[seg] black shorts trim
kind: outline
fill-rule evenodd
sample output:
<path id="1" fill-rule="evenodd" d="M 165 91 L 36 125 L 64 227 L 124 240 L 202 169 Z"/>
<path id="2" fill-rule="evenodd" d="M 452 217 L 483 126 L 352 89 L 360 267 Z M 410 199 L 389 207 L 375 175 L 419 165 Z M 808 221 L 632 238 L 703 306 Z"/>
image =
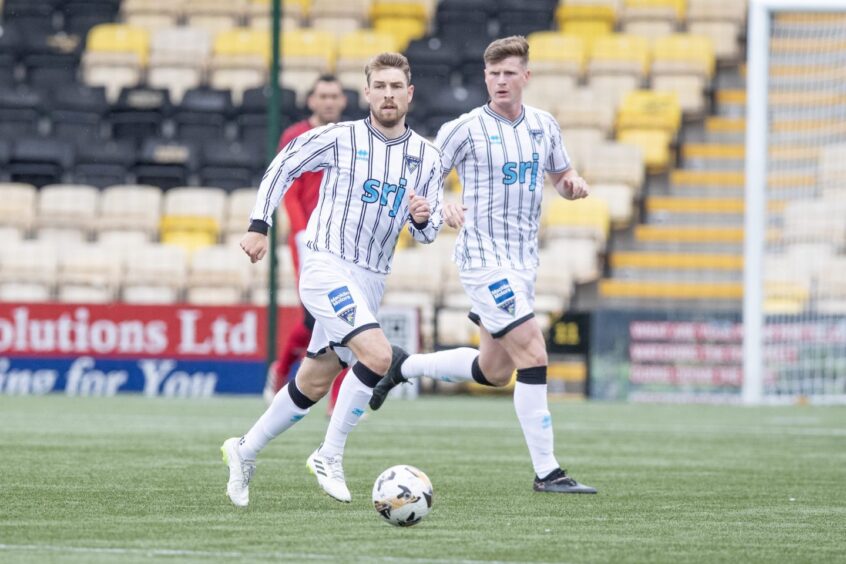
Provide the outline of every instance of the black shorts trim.
<path id="1" fill-rule="evenodd" d="M 533 318 L 535 315 L 533 312 L 521 318 L 516 320 L 501 330 L 495 333 L 491 334 L 493 338 L 500 338 L 504 336 L 509 332 L 520 325 Z"/>
<path id="2" fill-rule="evenodd" d="M 307 351 L 305 356 L 314 359 L 321 355 L 326 354 L 331 348 L 334 352 L 334 347 L 338 343 L 330 343 L 330 347 L 324 347 L 316 352 Z M 341 368 L 348 368 L 349 365 L 342 360 L 337 356 Z"/>
<path id="3" fill-rule="evenodd" d="M 481 319 L 479 315 L 471 311 L 471 312 L 468 313 L 468 319 L 476 325 L 481 327 L 482 326 L 481 321 Z"/>
<path id="4" fill-rule="evenodd" d="M 375 322 L 363 325 L 355 329 L 346 335 L 339 344 L 341 346 L 346 346 L 350 339 L 362 332 L 369 329 L 380 328 L 380 324 Z"/>

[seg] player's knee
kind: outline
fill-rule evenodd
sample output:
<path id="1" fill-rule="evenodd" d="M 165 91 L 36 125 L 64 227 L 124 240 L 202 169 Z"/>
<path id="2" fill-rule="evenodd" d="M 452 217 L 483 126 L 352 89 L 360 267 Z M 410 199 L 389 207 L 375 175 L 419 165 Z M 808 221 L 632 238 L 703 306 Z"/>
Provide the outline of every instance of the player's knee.
<path id="1" fill-rule="evenodd" d="M 391 363 L 392 351 L 390 345 L 386 342 L 385 346 L 372 347 L 372 349 L 368 350 L 366 355 L 363 355 L 364 358 L 359 358 L 359 361 L 362 362 L 375 373 L 382 375 L 387 373 Z"/>
<path id="2" fill-rule="evenodd" d="M 495 387 L 504 387 L 510 383 L 513 373 L 509 366 L 490 371 L 486 371 L 485 375 L 488 381 Z"/>

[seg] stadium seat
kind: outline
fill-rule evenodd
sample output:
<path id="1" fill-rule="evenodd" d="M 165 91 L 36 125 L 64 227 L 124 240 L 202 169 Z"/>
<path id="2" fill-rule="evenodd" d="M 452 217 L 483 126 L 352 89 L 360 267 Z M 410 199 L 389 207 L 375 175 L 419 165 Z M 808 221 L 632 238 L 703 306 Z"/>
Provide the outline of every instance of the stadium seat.
<path id="1" fill-rule="evenodd" d="M 582 172 L 590 156 L 592 148 L 597 145 L 605 142 L 605 137 L 600 129 L 593 127 L 571 127 L 573 128 L 562 128 L 562 139 L 566 148 L 567 154 L 573 167 Z"/>
<path id="2" fill-rule="evenodd" d="M 445 82 L 449 80 L 453 71 L 458 65 L 460 57 L 458 44 L 436 36 L 430 36 L 410 42 L 404 53 L 408 59 L 413 70 L 413 82 L 421 77 L 430 78 Z"/>
<path id="3" fill-rule="evenodd" d="M 705 89 L 709 87 L 715 68 L 714 48 L 711 38 L 686 34 L 675 34 L 654 40 L 652 65 L 653 89 L 660 91 L 676 91 L 685 114 L 701 117 L 705 109 L 704 97 Z"/>
<path id="4" fill-rule="evenodd" d="M 270 90 L 266 87 L 248 89 L 244 92 L 241 106 L 237 108 L 238 112 L 235 118 L 238 129 L 240 141 L 249 147 L 259 155 L 265 154 L 267 139 L 267 109 L 269 102 Z M 300 112 L 296 102 L 297 95 L 295 91 L 285 88 L 280 88 L 280 132 L 296 120 L 300 119 Z"/>
<path id="5" fill-rule="evenodd" d="M 248 5 L 246 13 L 247 26 L 254 29 L 267 30 L 271 28 L 272 7 L 270 2 L 260 0 L 255 2 L 255 0 Z M 284 1 L 282 17 L 280 23 L 280 30 L 284 33 L 290 32 L 301 28 L 305 19 L 306 9 L 304 7 L 307 3 L 294 2 Z"/>
<path id="6" fill-rule="evenodd" d="M 190 143 L 159 139 L 147 139 L 143 142 L 132 171 L 138 183 L 159 186 L 165 189 L 186 185 L 189 175 L 197 169 L 198 163 L 196 148 Z"/>
<path id="7" fill-rule="evenodd" d="M 0 192 L 3 196 L 0 200 L 0 227 L 13 227 L 25 234 L 33 227 L 35 221 L 37 193 L 35 186 L 23 183 L 0 183 Z"/>
<path id="8" fill-rule="evenodd" d="M 128 172 L 135 162 L 135 148 L 132 142 L 110 140 L 82 144 L 77 149 L 76 160 L 72 175 L 74 181 L 99 187 L 125 183 Z"/>
<path id="9" fill-rule="evenodd" d="M 362 99 L 365 83 L 363 69 L 369 60 L 376 54 L 383 52 L 394 52 L 399 50 L 398 40 L 393 35 L 381 32 L 369 31 L 350 32 L 343 36 L 338 43 L 338 58 L 336 64 L 336 74 L 343 85 L 358 92 Z"/>
<path id="10" fill-rule="evenodd" d="M 141 234 L 137 240 L 152 241 L 158 233 L 162 204 L 162 190 L 158 187 L 143 185 L 112 185 L 104 189 L 101 194 L 100 213 L 95 225 L 99 238 L 103 238 L 105 234 L 117 232 Z"/>
<path id="11" fill-rule="evenodd" d="M 618 15 L 621 27 L 625 33 L 640 34 L 649 37 L 655 37 L 672 33 L 680 23 L 684 21 L 687 0 L 624 0 L 623 8 Z"/>
<path id="12" fill-rule="evenodd" d="M 204 87 L 188 90 L 184 95 L 180 105 L 175 108 L 173 118 L 177 136 L 182 139 L 197 142 L 202 142 L 208 139 L 215 139 L 224 138 L 227 120 L 233 114 L 233 106 L 230 91 Z"/>
<path id="13" fill-rule="evenodd" d="M 217 243 L 225 215 L 226 195 L 224 189 L 207 187 L 178 187 L 170 190 L 165 194 L 163 202 L 163 214 L 160 224 L 160 242 L 180 245 L 189 252 L 199 248 Z"/>
<path id="14" fill-rule="evenodd" d="M 549 30 L 552 26 L 554 9 L 557 2 L 553 0 L 499 0 L 497 8 L 496 20 L 498 20 L 500 36 L 522 35 L 526 36 L 536 31 Z"/>
<path id="15" fill-rule="evenodd" d="M 663 92 L 643 90 L 638 90 L 628 94 L 621 105 L 617 118 L 617 128 L 618 132 L 631 128 L 660 130 L 666 132 L 671 138 L 675 135 L 681 125 L 681 110 L 677 95 L 672 92 Z"/>
<path id="16" fill-rule="evenodd" d="M 369 20 L 368 13 L 370 6 L 370 0 L 351 0 L 343 2 L 337 2 L 333 0 L 313 0 L 309 12 L 312 28 L 331 33 L 338 38 L 346 34 L 363 28 Z"/>
<path id="17" fill-rule="evenodd" d="M 571 201 L 558 198 L 549 202 L 545 209 L 542 220 L 544 227 L 544 233 L 547 238 L 578 238 L 587 237 L 596 241 L 601 251 L 604 249 L 610 232 L 610 216 L 607 203 L 599 198 L 588 198 L 580 200 Z"/>
<path id="18" fill-rule="evenodd" d="M 591 196 L 605 201 L 608 208 L 612 228 L 617 229 L 626 228 L 631 224 L 634 217 L 634 188 L 629 185 L 621 183 L 613 184 L 606 184 L 600 183 L 591 185 Z"/>
<path id="19" fill-rule="evenodd" d="M 184 10 L 186 25 L 196 28 L 200 28 L 213 33 L 224 31 L 239 26 L 246 15 L 248 3 L 244 0 L 185 0 Z"/>
<path id="20" fill-rule="evenodd" d="M 565 33 L 576 35 L 589 41 L 591 37 L 596 37 L 613 32 L 616 20 L 616 7 L 613 2 L 589 2 L 577 1 L 573 2 L 560 3 L 555 12 L 555 20 L 560 30 Z"/>
<path id="21" fill-rule="evenodd" d="M 0 85 L 0 137 L 12 140 L 25 136 L 36 135 L 39 131 L 39 124 L 41 115 L 44 110 L 45 96 L 39 91 L 25 86 L 15 87 Z"/>
<path id="22" fill-rule="evenodd" d="M 563 96 L 559 95 L 553 108 L 552 112 L 561 127 L 565 129 L 574 128 L 585 128 L 596 129 L 604 137 L 608 137 L 614 128 L 615 112 L 614 100 L 595 91 L 591 88 L 579 88 L 568 92 Z"/>
<path id="23" fill-rule="evenodd" d="M 119 256 L 111 247 L 93 244 L 74 245 L 68 252 L 61 253 L 58 260 L 58 273 L 57 277 L 58 287 L 57 297 L 60 302 L 71 303 L 111 303 L 116 296 L 117 289 L 120 285 L 123 266 Z"/>
<path id="24" fill-rule="evenodd" d="M 53 92 L 50 104 L 49 118 L 51 123 L 51 136 L 63 139 L 80 141 L 87 140 L 94 142 L 102 138 L 103 117 L 107 107 L 105 89 L 101 87 L 89 87 L 79 82 L 64 86 L 58 91 Z"/>
<path id="25" fill-rule="evenodd" d="M 122 89 L 117 101 L 112 107 L 109 116 L 111 124 L 112 136 L 116 139 L 126 139 L 138 143 L 147 138 L 161 136 L 163 121 L 170 116 L 173 110 L 170 99 L 168 90 L 144 87 L 130 87 Z"/>
<path id="26" fill-rule="evenodd" d="M 211 51 L 211 38 L 208 31 L 197 28 L 182 27 L 156 30 L 152 36 L 147 82 L 148 86 L 155 88 L 167 88 L 170 92 L 170 97 L 174 104 L 180 103 L 185 92 L 202 84 Z"/>
<path id="27" fill-rule="evenodd" d="M 638 145 L 643 151 L 644 161 L 647 171 L 651 174 L 666 172 L 672 164 L 673 157 L 670 146 L 672 141 L 672 135 L 663 129 L 629 127 L 618 131 L 617 139 L 620 143 Z"/>
<path id="28" fill-rule="evenodd" d="M 489 21 L 496 9 L 496 5 L 486 0 L 443 0 L 438 3 L 435 19 L 438 36 L 447 40 L 461 41 L 470 38 L 475 38 L 486 43 L 490 41 Z"/>
<path id="29" fill-rule="evenodd" d="M 203 185 L 219 187 L 228 190 L 250 185 L 255 181 L 259 181 L 264 171 L 262 153 L 254 150 L 249 146 L 236 142 L 231 142 L 220 140 L 212 140 L 203 144 L 201 151 L 202 157 L 199 173 L 200 181 Z"/>
<path id="30" fill-rule="evenodd" d="M 562 269 L 567 270 L 576 284 L 585 284 L 595 282 L 599 279 L 602 273 L 602 263 L 600 259 L 601 249 L 596 239 L 583 237 L 563 237 L 561 238 L 549 238 L 541 250 L 541 262 L 560 264 Z"/>
<path id="31" fill-rule="evenodd" d="M 108 101 L 112 103 L 116 101 L 122 88 L 136 86 L 141 82 L 142 74 L 142 69 L 138 54 L 130 52 L 126 53 L 114 52 L 96 52 L 88 51 L 83 54 L 81 66 L 83 79 L 86 84 L 93 86 L 101 86 L 105 88 Z"/>
<path id="32" fill-rule="evenodd" d="M 129 249 L 124 258 L 126 266 L 122 291 L 123 302 L 134 304 L 176 303 L 180 298 L 187 279 L 187 254 L 185 250 L 177 246 L 161 244 L 150 244 L 145 246 Z"/>
<path id="33" fill-rule="evenodd" d="M 152 32 L 161 29 L 176 26 L 183 12 L 184 4 L 181 0 L 124 0 L 121 4 L 121 14 L 124 24 L 144 29 Z"/>
<path id="34" fill-rule="evenodd" d="M 98 212 L 100 195 L 99 191 L 96 187 L 84 185 L 54 184 L 45 186 L 39 190 L 37 206 L 37 234 L 39 239 L 49 238 L 58 242 L 63 241 L 86 241 L 93 230 Z"/>
<path id="35" fill-rule="evenodd" d="M 37 88 L 46 88 L 75 83 L 82 48 L 81 43 L 76 37 L 72 37 L 62 34 L 57 34 L 43 37 L 28 37 L 26 43 L 26 49 L 22 54 L 21 60 L 26 71 L 26 83 Z"/>
<path id="36" fill-rule="evenodd" d="M 610 183 L 621 183 L 631 186 L 634 190 L 635 195 L 639 194 L 645 179 L 645 166 L 643 152 L 640 146 L 613 142 L 609 142 L 589 147 L 585 164 L 581 173 L 591 184 Z"/>
<path id="37" fill-rule="evenodd" d="M 113 53 L 132 54 L 136 56 L 139 63 L 143 68 L 146 64 L 149 51 L 150 33 L 145 29 L 126 25 L 109 23 L 95 26 L 89 32 L 86 42 L 86 52 L 91 53 Z"/>
<path id="38" fill-rule="evenodd" d="M 250 263 L 237 245 L 216 245 L 196 250 L 191 256 L 188 277 L 186 299 L 187 303 L 210 305 L 234 305 L 241 302 L 250 282 Z"/>
<path id="39" fill-rule="evenodd" d="M 535 305 L 534 310 L 539 313 L 543 313 L 560 315 L 567 307 L 572 297 L 574 281 L 571 270 L 561 263 L 560 256 L 555 256 L 542 248 L 539 253 L 540 263 L 538 267 L 535 285 Z"/>
<path id="40" fill-rule="evenodd" d="M 460 87 L 456 88 L 443 88 L 437 95 L 426 101 L 427 108 L 426 129 L 434 135 L 443 124 L 470 110 L 475 107 L 483 105 L 487 100 L 487 93 L 480 87 Z"/>
<path id="41" fill-rule="evenodd" d="M 304 105 L 306 94 L 318 76 L 330 71 L 334 68 L 336 56 L 336 40 L 334 34 L 312 30 L 299 30 L 282 36 L 282 66 L 280 70 L 280 80 L 282 85 L 295 91 L 299 105 Z"/>
<path id="42" fill-rule="evenodd" d="M 99 24 L 115 21 L 119 6 L 119 2 L 110 0 L 66 0 L 60 4 L 59 9 L 62 15 L 64 32 L 70 36 L 86 37 L 91 28 Z"/>
<path id="43" fill-rule="evenodd" d="M 229 195 L 227 203 L 223 230 L 227 241 L 233 239 L 240 240 L 249 225 L 249 218 L 256 202 L 257 188 L 246 187 L 233 190 Z M 275 223 L 277 230 L 277 242 L 284 243 L 287 239 L 290 227 L 288 215 L 283 211 L 278 211 L 275 216 Z"/>
<path id="44" fill-rule="evenodd" d="M 0 299 L 8 301 L 31 298 L 35 301 L 45 301 L 51 297 L 55 288 L 57 278 L 58 252 L 56 244 L 44 241 L 23 241 L 12 246 L 0 248 Z"/>
<path id="45" fill-rule="evenodd" d="M 650 53 L 649 44 L 646 38 L 640 36 L 620 34 L 608 34 L 595 39 L 590 51 L 590 58 L 588 64 L 588 73 L 590 78 L 601 75 L 626 75 L 641 79 L 649 73 Z"/>
<path id="46" fill-rule="evenodd" d="M 61 182 L 65 171 L 73 165 L 74 159 L 73 147 L 70 143 L 56 139 L 27 137 L 16 140 L 13 145 L 8 166 L 9 176 L 12 181 L 29 183 L 39 186 Z"/>

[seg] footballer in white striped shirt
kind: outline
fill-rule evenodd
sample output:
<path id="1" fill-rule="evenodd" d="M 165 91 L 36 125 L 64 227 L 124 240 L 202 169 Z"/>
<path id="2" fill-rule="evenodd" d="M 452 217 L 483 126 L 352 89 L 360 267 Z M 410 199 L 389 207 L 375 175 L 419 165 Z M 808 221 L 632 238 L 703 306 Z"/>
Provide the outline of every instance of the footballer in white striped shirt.
<path id="1" fill-rule="evenodd" d="M 261 182 L 248 233 L 242 238 L 241 247 L 254 263 L 264 257 L 268 247 L 267 234 L 274 210 L 295 178 L 305 171 L 325 170 L 316 206 L 306 228 L 307 250 L 302 260 L 299 289 L 301 301 L 316 320 L 306 356 L 295 378 L 278 392 L 267 410 L 243 437 L 228 439 L 221 448 L 230 470 L 227 492 L 233 504 L 245 507 L 256 455 L 273 439 L 307 414 L 310 407 L 327 393 L 340 365 L 352 364 L 353 376 L 344 379 L 324 442 L 306 461 L 326 494 L 346 503 L 352 498 L 345 482 L 341 459 L 347 435 L 362 415 L 376 383 L 388 372 L 393 353 L 376 317 L 399 234 L 407 226 L 413 238 L 422 243 L 432 243 L 442 224 L 443 181 L 440 154 L 434 145 L 405 126 L 405 116 L 413 96 L 408 61 L 399 53 L 384 53 L 372 58 L 365 70 L 370 116 L 363 120 L 333 124 L 313 129 L 292 141 L 274 159 Z"/>
<path id="2" fill-rule="evenodd" d="M 407 378 L 426 376 L 447 381 L 473 381 L 493 387 L 509 384 L 514 370 L 518 371 L 513 401 L 529 450 L 535 475 L 533 487 L 536 491 L 566 493 L 597 493 L 594 488 L 577 483 L 563 471 L 553 452 L 553 429 L 547 401 L 547 352 L 543 334 L 534 316 L 534 286 L 538 261 L 538 233 L 545 174 L 549 175 L 559 195 L 570 200 L 588 197 L 589 187 L 571 165 L 556 120 L 547 112 L 522 104 L 523 90 L 529 80 L 529 47 L 525 37 L 513 36 L 493 41 L 484 52 L 485 78 L 490 102 L 442 126 L 435 141 L 442 153 L 442 173 L 447 174 L 455 167 L 463 187 L 462 202 L 444 205 L 445 223 L 460 229 L 454 253 L 461 280 L 472 305 L 469 316 L 481 329 L 480 349 L 465 348 L 415 355 L 398 363 L 375 388 L 370 404 L 376 410 L 392 387 Z"/>

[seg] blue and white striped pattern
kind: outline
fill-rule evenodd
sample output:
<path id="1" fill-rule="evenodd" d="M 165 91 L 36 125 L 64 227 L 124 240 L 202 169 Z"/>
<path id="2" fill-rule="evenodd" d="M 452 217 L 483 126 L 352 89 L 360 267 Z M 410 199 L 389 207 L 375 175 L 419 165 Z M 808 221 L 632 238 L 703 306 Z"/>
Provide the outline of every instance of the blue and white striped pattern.
<path id="1" fill-rule="evenodd" d="M 296 138 L 279 153 L 269 167 L 261 183 L 251 219 L 271 223 L 271 215 L 296 177 L 305 171 L 325 170 L 316 209 L 311 215 L 306 232 L 308 247 L 313 250 L 329 252 L 345 260 L 378 273 L 388 274 L 399 233 L 408 220 L 410 234 L 419 242 L 428 243 L 433 241 L 442 223 L 443 180 L 439 151 L 428 141 L 409 129 L 400 137 L 388 140 L 368 119 L 332 124 L 311 130 Z M 412 190 L 418 195 L 427 198 L 433 215 L 423 229 L 417 229 L 409 220 L 409 195 Z"/>
<path id="2" fill-rule="evenodd" d="M 461 270 L 497 267 L 520 269 L 532 269 L 538 266 L 537 241 L 545 172 L 562 172 L 570 168 L 570 160 L 562 141 L 560 129 L 555 119 L 548 113 L 525 105 L 521 115 L 513 122 L 497 114 L 486 104 L 442 126 L 435 141 L 442 154 L 443 174 L 456 167 L 463 188 L 462 203 L 466 207 L 465 222 L 457 240 L 454 259 Z"/>

